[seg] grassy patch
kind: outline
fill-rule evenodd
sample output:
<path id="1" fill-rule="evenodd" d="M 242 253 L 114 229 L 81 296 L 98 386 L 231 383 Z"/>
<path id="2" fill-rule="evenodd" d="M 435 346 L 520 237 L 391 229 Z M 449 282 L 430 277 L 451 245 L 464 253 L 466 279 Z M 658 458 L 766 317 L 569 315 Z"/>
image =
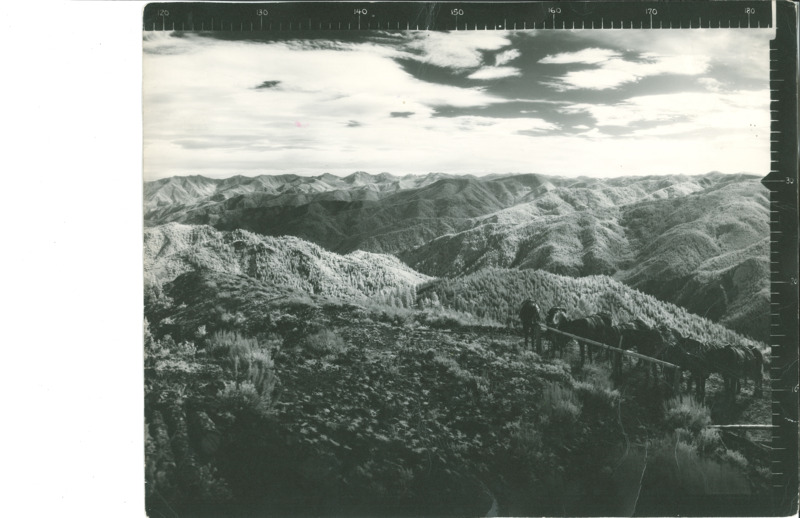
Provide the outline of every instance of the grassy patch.
<path id="1" fill-rule="evenodd" d="M 668 428 L 673 430 L 678 429 L 684 429 L 690 431 L 693 435 L 697 435 L 707 426 L 711 424 L 711 417 L 709 409 L 702 404 L 697 402 L 694 398 L 688 396 L 681 398 L 673 398 L 665 402 L 664 406 L 665 418 L 665 423 Z"/>

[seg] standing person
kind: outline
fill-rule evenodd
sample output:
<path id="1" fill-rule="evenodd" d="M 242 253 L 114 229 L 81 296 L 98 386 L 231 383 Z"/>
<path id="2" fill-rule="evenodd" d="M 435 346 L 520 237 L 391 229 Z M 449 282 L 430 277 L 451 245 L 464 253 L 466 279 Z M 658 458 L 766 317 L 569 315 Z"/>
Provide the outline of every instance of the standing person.
<path id="1" fill-rule="evenodd" d="M 533 344 L 537 353 L 541 354 L 542 350 L 541 341 L 542 334 L 540 326 L 541 316 L 541 311 L 537 304 L 530 299 L 526 299 L 523 303 L 519 315 L 519 317 L 522 324 L 526 350 L 528 346 L 529 337 L 532 333 Z"/>

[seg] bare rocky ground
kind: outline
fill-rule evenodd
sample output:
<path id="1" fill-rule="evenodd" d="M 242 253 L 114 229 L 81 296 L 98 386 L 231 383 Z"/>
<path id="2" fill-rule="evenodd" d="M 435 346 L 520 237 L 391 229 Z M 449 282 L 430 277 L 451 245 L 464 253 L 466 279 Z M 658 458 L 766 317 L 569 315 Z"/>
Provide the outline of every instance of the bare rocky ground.
<path id="1" fill-rule="evenodd" d="M 768 422 L 769 398 L 753 399 L 748 386 L 732 405 L 723 401 L 718 380 L 709 381 L 709 408 L 679 406 L 664 384 L 648 384 L 644 370 L 629 364 L 617 386 L 610 381 L 608 363 L 580 366 L 574 351 L 562 360 L 522 349 L 522 337 L 507 328 L 476 325 L 445 313 L 309 300 L 285 300 L 267 304 L 270 294 L 239 293 L 242 305 L 220 312 L 215 303 L 186 305 L 192 294 L 187 292 L 147 312 L 151 321 L 146 340 L 147 495 L 150 515 L 395 515 L 559 515 L 684 514 L 689 501 L 701 516 L 747 514 L 747 505 L 761 505 L 766 493 L 768 459 L 756 445 L 764 436 L 736 442 L 707 428 L 711 422 Z"/>

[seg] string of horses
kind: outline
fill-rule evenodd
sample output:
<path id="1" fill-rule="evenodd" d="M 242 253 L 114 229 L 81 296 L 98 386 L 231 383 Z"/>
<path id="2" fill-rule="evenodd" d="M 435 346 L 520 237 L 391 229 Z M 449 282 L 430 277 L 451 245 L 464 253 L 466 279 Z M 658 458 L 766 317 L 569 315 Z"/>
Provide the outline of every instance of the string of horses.
<path id="1" fill-rule="evenodd" d="M 532 299 L 523 301 L 519 316 L 523 328 L 525 349 L 532 347 L 538 354 L 543 355 L 542 338 L 546 337 L 551 345 L 547 355 L 563 357 L 565 349 L 573 340 L 578 342 L 581 366 L 593 360 L 593 348 L 603 346 L 607 352 L 607 359 L 611 361 L 613 374 L 617 379 L 622 373 L 622 356 L 627 353 L 651 364 L 647 374 L 648 380 L 658 381 L 658 365 L 672 367 L 663 369 L 667 384 L 680 390 L 683 372 L 689 373 L 686 385 L 687 392 L 691 392 L 694 384 L 695 398 L 702 403 L 705 399 L 706 383 L 711 374 L 719 374 L 722 378 L 726 397 L 733 401 L 741 391 L 743 380 L 753 379 L 753 396 L 762 397 L 764 355 L 757 347 L 751 345 L 701 341 L 683 335 L 678 331 L 664 324 L 652 326 L 638 318 L 625 322 L 614 324 L 610 314 L 602 312 L 578 318 L 570 319 L 565 308 L 557 306 L 550 308 L 543 319 L 541 309 Z"/>

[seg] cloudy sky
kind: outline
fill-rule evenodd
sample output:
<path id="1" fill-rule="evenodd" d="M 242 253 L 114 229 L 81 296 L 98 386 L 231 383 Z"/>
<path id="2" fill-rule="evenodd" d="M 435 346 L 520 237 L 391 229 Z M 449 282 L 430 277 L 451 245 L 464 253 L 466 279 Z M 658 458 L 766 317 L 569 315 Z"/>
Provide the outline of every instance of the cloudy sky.
<path id="1" fill-rule="evenodd" d="M 302 39 L 226 40 L 192 34 L 145 32 L 143 46 L 144 180 L 195 173 L 214 177 L 283 173 L 347 175 L 357 170 L 398 174 L 440 172 L 458 174 L 531 173 L 608 176 L 710 172 L 767 174 L 769 163 L 769 113 L 768 46 L 771 30 L 683 30 L 463 31 L 446 33 L 425 31 L 326 33 Z"/>

